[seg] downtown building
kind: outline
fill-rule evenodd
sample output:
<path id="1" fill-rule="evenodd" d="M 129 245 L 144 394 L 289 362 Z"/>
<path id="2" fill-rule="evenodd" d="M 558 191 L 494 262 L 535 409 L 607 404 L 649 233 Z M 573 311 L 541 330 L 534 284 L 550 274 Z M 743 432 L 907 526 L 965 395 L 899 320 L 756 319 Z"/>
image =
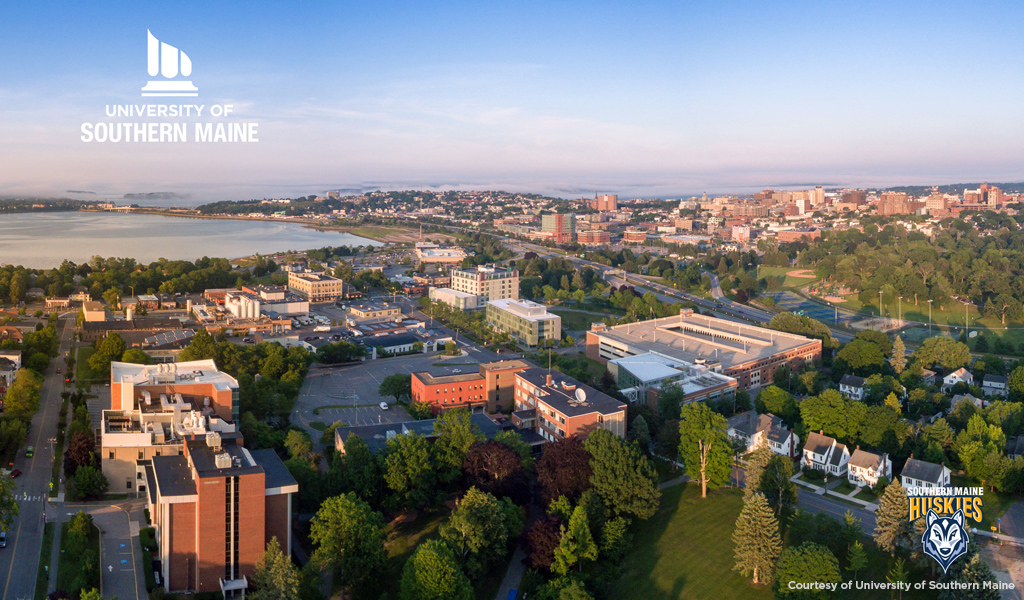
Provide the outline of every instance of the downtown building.
<path id="1" fill-rule="evenodd" d="M 519 300 L 509 298 L 489 301 L 486 306 L 486 323 L 496 331 L 506 333 L 521 346 L 534 347 L 544 344 L 548 340 L 561 341 L 561 318 L 558 314 L 549 313 L 546 306 L 525 299 Z"/>
<path id="2" fill-rule="evenodd" d="M 519 271 L 510 267 L 498 267 L 492 264 L 469 268 L 451 270 L 451 288 L 429 288 L 428 293 L 429 300 L 442 302 L 458 310 L 471 310 L 484 308 L 489 300 L 519 299 Z"/>
<path id="3" fill-rule="evenodd" d="M 329 276 L 322 272 L 293 272 L 288 272 L 288 291 L 301 297 L 309 302 L 320 302 L 333 301 L 343 295 L 344 289 L 344 282 L 340 279 Z"/>
<path id="4" fill-rule="evenodd" d="M 544 238 L 553 241 L 557 244 L 567 244 L 572 242 L 575 236 L 575 214 L 546 214 L 541 216 L 541 233 Z"/>
<path id="5" fill-rule="evenodd" d="M 739 389 L 757 389 L 771 384 L 777 369 L 785 365 L 794 369 L 821 359 L 822 341 L 797 335 L 696 314 L 690 309 L 681 309 L 680 315 L 609 327 L 602 323 L 594 323 L 587 333 L 586 356 L 605 364 L 620 358 L 651 353 L 677 360 L 681 364 L 698 365 L 711 372 L 722 374 L 735 379 Z"/>
<path id="6" fill-rule="evenodd" d="M 412 373 L 411 384 L 411 400 L 429 405 L 435 414 L 441 412 L 458 408 L 466 408 L 475 413 L 485 413 L 506 412 L 512 410 L 513 404 L 514 375 L 525 370 L 531 365 L 521 360 L 507 360 L 481 364 L 477 373 L 434 375 L 426 371 Z"/>

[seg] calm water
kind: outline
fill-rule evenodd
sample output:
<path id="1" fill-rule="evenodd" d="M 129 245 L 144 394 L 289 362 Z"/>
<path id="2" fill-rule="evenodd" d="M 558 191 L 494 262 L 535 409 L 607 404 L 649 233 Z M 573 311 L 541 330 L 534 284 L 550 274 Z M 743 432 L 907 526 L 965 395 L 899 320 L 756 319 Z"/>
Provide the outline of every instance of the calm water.
<path id="1" fill-rule="evenodd" d="M 330 246 L 381 245 L 375 241 L 346 233 L 317 231 L 298 224 L 254 221 L 195 219 L 138 214 L 68 212 L 64 213 L 29 213 L 0 215 L 0 264 L 22 265 L 32 268 L 57 267 L 65 258 L 81 265 L 94 255 L 134 258 L 145 264 L 163 257 L 172 260 L 194 260 L 203 256 L 234 258 L 260 253 L 265 254 L 286 250 L 301 250 Z"/>

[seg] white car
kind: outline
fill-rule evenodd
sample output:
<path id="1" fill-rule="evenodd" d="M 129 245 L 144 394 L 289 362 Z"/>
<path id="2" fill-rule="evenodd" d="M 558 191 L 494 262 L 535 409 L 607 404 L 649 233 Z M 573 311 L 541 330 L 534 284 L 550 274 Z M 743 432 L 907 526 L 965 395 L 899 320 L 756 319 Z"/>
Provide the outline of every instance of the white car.
<path id="1" fill-rule="evenodd" d="M 455 373 L 460 373 L 463 371 L 460 369 L 453 369 L 452 372 Z"/>
<path id="2" fill-rule="evenodd" d="M 379 403 L 379 406 L 381 410 L 387 410 L 389 409 L 389 405 L 385 402 L 383 402 L 383 401 Z"/>

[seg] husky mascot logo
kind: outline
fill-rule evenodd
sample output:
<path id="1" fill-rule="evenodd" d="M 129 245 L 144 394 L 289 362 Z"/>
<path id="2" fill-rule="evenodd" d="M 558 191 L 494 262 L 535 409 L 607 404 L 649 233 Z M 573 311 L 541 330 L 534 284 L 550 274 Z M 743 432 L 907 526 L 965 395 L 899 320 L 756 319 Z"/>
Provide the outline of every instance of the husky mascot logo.
<path id="1" fill-rule="evenodd" d="M 965 518 L 962 510 L 958 510 L 950 517 L 940 517 L 934 510 L 930 509 L 926 519 L 926 528 L 922 538 L 922 545 L 924 553 L 935 559 L 942 567 L 945 573 L 952 562 L 967 553 L 968 534 L 964 526 Z"/>

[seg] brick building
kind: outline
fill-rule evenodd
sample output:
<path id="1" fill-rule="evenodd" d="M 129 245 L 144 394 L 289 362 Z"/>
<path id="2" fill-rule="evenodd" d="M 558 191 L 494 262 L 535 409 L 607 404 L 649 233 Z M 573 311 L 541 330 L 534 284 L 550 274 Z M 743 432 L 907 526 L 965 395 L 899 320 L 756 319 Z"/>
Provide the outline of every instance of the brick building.
<path id="1" fill-rule="evenodd" d="M 157 456 L 145 468 L 148 490 L 148 508 L 156 530 L 162 579 L 167 592 L 223 593 L 226 598 L 243 594 L 270 539 L 276 537 L 285 555 L 291 555 L 291 495 L 298 492 L 298 485 L 274 450 L 250 451 L 239 445 L 241 438 L 225 439 L 213 432 L 205 436 L 186 440 L 181 456 Z"/>
<path id="2" fill-rule="evenodd" d="M 754 389 L 771 384 L 776 370 L 783 365 L 788 365 L 794 369 L 820 359 L 822 348 L 820 340 L 696 314 L 691 309 L 681 309 L 679 317 L 668 317 L 611 327 L 596 322 L 587 333 L 587 356 L 604 364 L 614 359 L 653 352 L 689 363 L 703 365 L 712 371 L 736 378 L 739 389 Z"/>
<path id="3" fill-rule="evenodd" d="M 324 273 L 306 272 L 298 273 L 289 271 L 288 278 L 288 287 L 289 291 L 302 297 L 311 302 L 332 301 L 343 295 L 343 280 L 329 276 Z"/>
<path id="4" fill-rule="evenodd" d="M 427 372 L 412 373 L 412 401 L 430 404 L 435 413 L 456 408 L 468 408 L 472 411 L 492 413 L 511 410 L 513 401 L 514 374 L 529 368 L 528 364 L 520 360 L 511 360 L 481 364 L 477 373 L 436 375 Z"/>
<path id="5" fill-rule="evenodd" d="M 533 367 L 515 374 L 515 396 L 512 423 L 521 429 L 535 432 L 547 441 L 557 441 L 573 435 L 585 435 L 596 429 L 605 429 L 620 437 L 626 437 L 626 404 L 558 372 L 554 372 L 538 367 Z"/>

